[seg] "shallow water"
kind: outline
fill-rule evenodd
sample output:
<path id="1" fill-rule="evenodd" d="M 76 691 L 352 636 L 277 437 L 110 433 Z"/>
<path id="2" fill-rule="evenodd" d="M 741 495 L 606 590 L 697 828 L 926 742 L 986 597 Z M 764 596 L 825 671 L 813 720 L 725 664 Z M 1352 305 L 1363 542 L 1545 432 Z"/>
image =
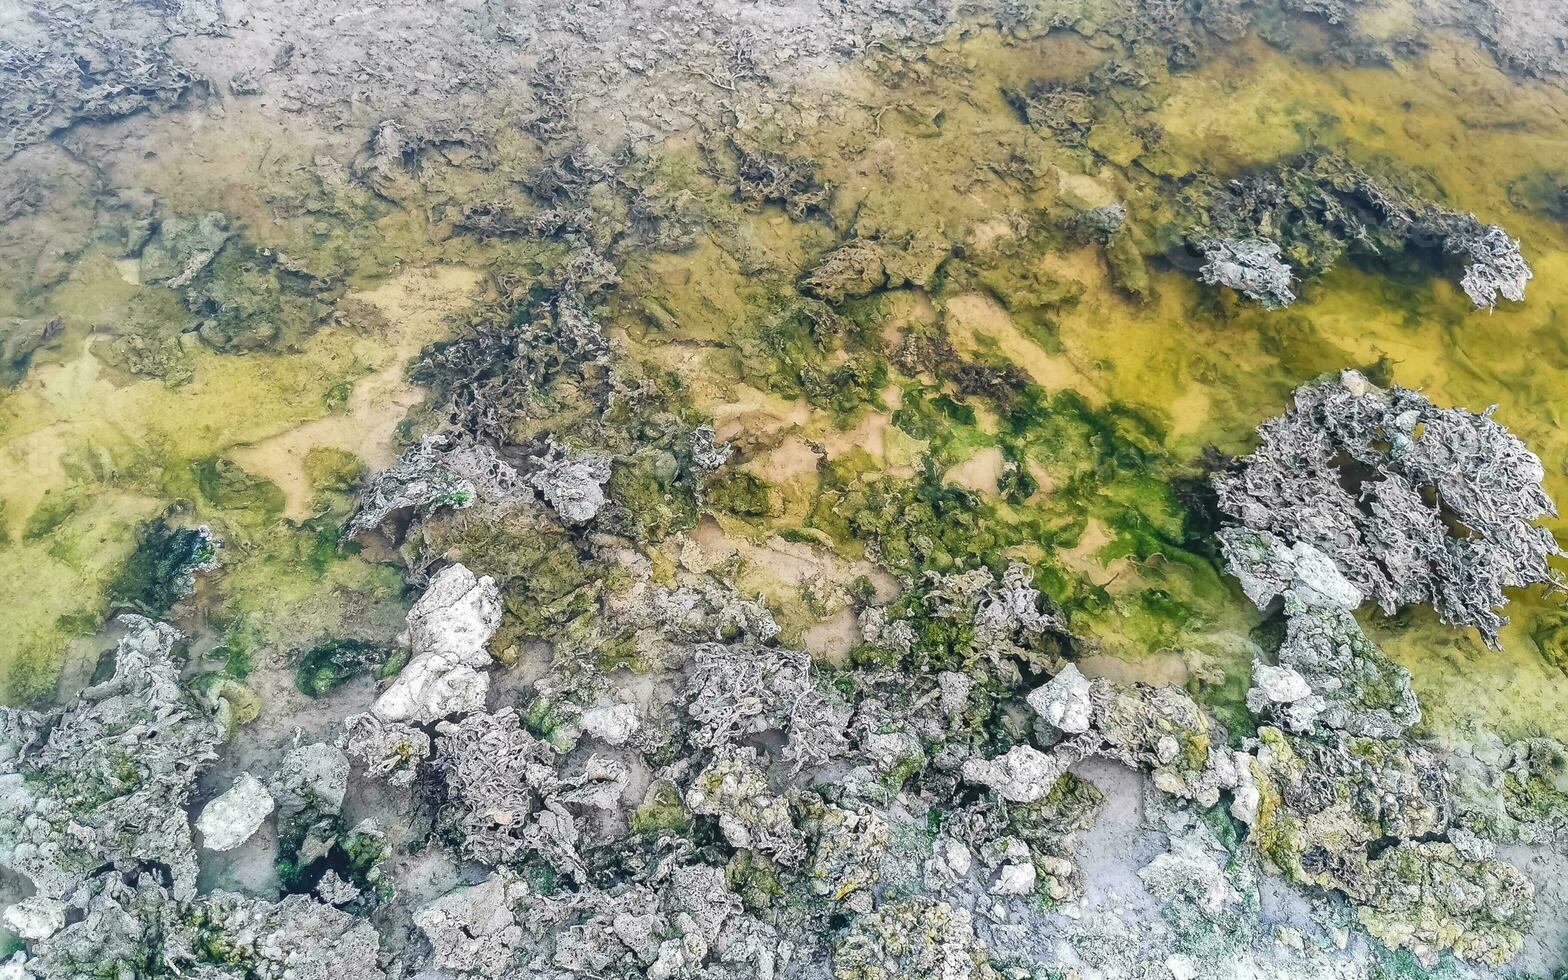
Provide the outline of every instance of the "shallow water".
<path id="1" fill-rule="evenodd" d="M 982 29 L 953 38 L 914 65 L 873 56 L 823 85 L 842 93 L 830 113 L 778 110 L 739 128 L 815 160 L 837 193 L 827 215 L 801 223 L 772 208 L 744 211 L 705 168 L 696 142 L 670 141 L 646 165 L 692 195 L 710 230 L 686 251 L 627 250 L 609 322 L 630 356 L 675 371 L 693 408 L 747 453 L 746 469 L 773 484 L 782 506 L 762 521 L 720 516 L 710 533 L 748 543 L 746 582 L 774 598 L 788 631 L 831 660 L 844 653 L 843 610 L 800 596 L 802 577 L 860 575 L 863 557 L 851 543 L 784 561 L 776 534 L 809 523 L 823 458 L 850 461 L 861 475 L 913 475 L 932 450 L 946 479 L 994 497 L 1000 457 L 994 417 L 954 425 L 938 448 L 893 424 L 919 380 L 894 376 L 874 403 L 839 412 L 788 398 L 749 372 L 744 340 L 778 308 L 778 291 L 851 225 L 861 234 L 944 239 L 991 264 L 971 281 L 883 292 L 861 311 L 890 347 L 914 325 L 942 322 L 960 353 L 1008 361 L 1050 392 L 1075 391 L 1092 412 L 1119 405 L 1148 422 L 1150 466 L 1117 475 L 1090 501 L 1061 489 L 1075 446 L 1037 447 L 1027 462 L 1041 489 L 997 518 L 1078 529 L 1017 545 L 1019 556 L 1055 562 L 1103 588 L 1108 600 L 1073 617 L 1095 671 L 1185 681 L 1213 699 L 1233 698 L 1251 659 L 1241 641 L 1257 617 L 1210 563 L 1158 554 L 1113 524 L 1108 500 L 1158 522 L 1180 518 L 1142 482 L 1190 475 L 1204 446 L 1245 452 L 1255 424 L 1283 409 L 1290 389 L 1323 371 L 1391 359 L 1393 379 L 1444 405 L 1499 406 L 1497 417 L 1542 457 L 1553 497 L 1568 501 L 1568 434 L 1560 424 L 1568 388 L 1568 224 L 1528 207 L 1530 183 L 1568 159 L 1568 96 L 1558 87 L 1508 77 L 1471 41 L 1439 37 L 1419 60 L 1371 69 L 1314 63 L 1310 35 L 1290 55 L 1248 39 L 1186 74 L 1155 73 L 1146 87 L 1097 119 L 1086 151 L 1031 131 L 1000 92 L 1036 78 L 1077 79 L 1105 55 L 1073 34 L 1020 42 Z M 454 328 L 447 317 L 496 299 L 498 271 L 527 270 L 546 244 L 454 234 L 453 201 L 514 196 L 538 146 L 500 139 L 491 166 L 471 170 L 438 153 L 371 195 L 348 172 L 358 138 L 237 101 L 221 112 L 187 110 L 94 131 L 90 153 L 110 187 L 156 197 L 169 214 L 223 210 L 249 239 L 344 284 L 330 320 L 286 350 L 221 355 L 187 339 L 188 383 L 132 377 L 99 359 L 105 325 L 180 313 L 106 239 L 104 214 L 124 205 L 82 184 L 26 218 L 28 241 L 57 241 L 69 274 L 50 287 L 15 272 L 0 287 L 0 312 L 62 318 L 64 334 L 0 400 L 3 639 L 0 678 L 12 700 L 44 696 L 67 655 L 82 656 L 105 608 L 101 590 L 129 552 L 136 523 L 183 499 L 187 517 L 221 525 L 223 577 L 202 588 L 184 625 L 211 643 L 247 622 L 271 656 L 370 616 L 395 624 L 400 589 L 368 555 L 310 563 L 322 506 L 304 463 L 312 448 L 336 447 L 377 468 L 399 451 L 400 424 L 422 395 L 403 375 L 409 357 Z M 1517 235 L 1536 273 L 1525 302 L 1477 312 L 1447 277 L 1341 264 L 1286 311 L 1268 313 L 1206 288 L 1162 259 L 1152 232 L 1171 217 L 1156 176 L 1244 170 L 1313 146 L 1414 171 L 1445 202 Z M 1413 672 L 1431 730 L 1444 735 L 1549 733 L 1568 739 L 1568 679 L 1531 638 L 1564 615 L 1561 597 L 1535 588 L 1514 596 L 1500 653 L 1422 613 L 1367 623 L 1379 642 Z M 1139 303 L 1116 289 L 1100 249 L 1022 234 L 1032 217 L 1059 205 L 1089 206 L 1124 200 L 1148 261 L 1149 298 Z M 229 509 L 192 489 L 190 466 L 221 455 L 278 487 L 280 505 Z M 1164 141 L 1151 150 L 1134 137 L 1128 118 L 1163 129 Z M 1009 291 L 1038 299 L 1033 309 L 1007 309 Z"/>

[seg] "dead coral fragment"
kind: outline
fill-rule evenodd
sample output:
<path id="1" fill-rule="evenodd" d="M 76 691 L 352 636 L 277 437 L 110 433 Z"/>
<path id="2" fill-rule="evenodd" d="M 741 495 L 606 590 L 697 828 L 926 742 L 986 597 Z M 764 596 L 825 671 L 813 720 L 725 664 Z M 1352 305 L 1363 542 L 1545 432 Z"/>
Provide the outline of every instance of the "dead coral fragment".
<path id="1" fill-rule="evenodd" d="M 1521 301 L 1531 272 L 1515 241 L 1499 226 L 1485 224 L 1474 215 L 1420 199 L 1416 193 L 1363 170 L 1340 156 L 1315 151 L 1277 164 L 1264 171 L 1221 183 L 1210 179 L 1189 203 L 1194 227 L 1187 238 L 1207 256 L 1210 241 L 1270 242 L 1283 251 L 1283 259 L 1309 279 L 1325 272 L 1347 254 L 1382 257 L 1417 251 L 1441 263 L 1450 255 L 1466 260 L 1459 282 L 1476 307 L 1492 308 L 1499 297 Z M 1204 282 L 1223 281 L 1212 262 L 1204 267 Z"/>
<path id="2" fill-rule="evenodd" d="M 611 477 L 611 459 L 606 453 L 571 450 L 553 440 L 548 441 L 544 453 L 536 459 L 536 468 L 527 475 L 527 482 L 540 493 L 565 523 L 572 525 L 587 523 L 608 503 L 603 487 Z"/>
<path id="3" fill-rule="evenodd" d="M 995 980 L 1001 976 L 990 964 L 988 950 L 976 935 L 969 912 L 925 897 L 910 897 L 886 904 L 870 915 L 860 917 L 833 951 L 832 966 L 834 980 L 897 980 L 908 977 L 922 977 L 934 980 Z"/>
<path id="4" fill-rule="evenodd" d="M 1262 445 L 1233 471 L 1213 477 L 1221 511 L 1251 531 L 1265 532 L 1286 545 L 1305 543 L 1328 557 L 1351 584 L 1390 614 L 1405 604 L 1431 603 L 1445 623 L 1475 626 L 1489 645 L 1495 646 L 1504 619 L 1495 610 L 1507 603 L 1503 588 L 1556 581 L 1546 559 L 1561 552 L 1550 531 L 1533 522 L 1557 511 L 1541 485 L 1545 474 L 1540 460 L 1487 413 L 1437 408 L 1421 395 L 1404 388 L 1379 389 L 1356 371 L 1345 371 L 1298 388 L 1291 411 L 1260 426 Z"/>
<path id="5" fill-rule="evenodd" d="M 353 512 L 345 525 L 345 533 L 351 536 L 379 527 L 395 514 L 406 511 L 425 517 L 444 507 L 459 509 L 469 506 L 477 500 L 495 502 L 517 492 L 523 482 L 516 471 L 487 446 L 474 444 L 464 445 L 450 439 L 427 437 L 405 452 L 393 466 L 377 474 L 360 493 Z"/>
<path id="6" fill-rule="evenodd" d="M 197 778 L 213 761 L 224 735 L 214 719 L 179 687 L 179 669 L 172 652 L 181 635 L 170 626 L 129 614 L 119 620 L 129 630 L 116 649 L 114 677 L 81 693 L 73 703 L 45 714 L 0 707 L 0 731 L 13 746 L 0 764 L 0 862 L 31 880 L 40 895 L 63 899 L 104 868 L 157 861 L 168 869 L 175 897 L 185 901 L 195 895 L 197 866 L 186 809 Z"/>
<path id="7" fill-rule="evenodd" d="M 1260 239 L 1231 239 L 1213 238 L 1201 243 L 1205 262 L 1198 275 L 1204 284 L 1227 286 L 1260 303 L 1268 310 L 1290 305 L 1296 298 L 1290 288 L 1294 276 L 1289 266 L 1281 258 L 1279 245 Z"/>

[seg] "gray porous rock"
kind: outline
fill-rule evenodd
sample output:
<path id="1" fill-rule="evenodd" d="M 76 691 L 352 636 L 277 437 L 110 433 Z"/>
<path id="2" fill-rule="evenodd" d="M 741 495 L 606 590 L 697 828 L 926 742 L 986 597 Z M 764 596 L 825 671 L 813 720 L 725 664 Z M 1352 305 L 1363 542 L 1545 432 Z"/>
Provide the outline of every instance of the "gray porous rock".
<path id="1" fill-rule="evenodd" d="M 460 850 L 470 858 L 494 865 L 516 861 L 528 854 L 553 850 L 545 845 L 550 834 L 565 827 L 559 826 L 564 810 L 552 815 L 545 805 L 559 795 L 562 787 L 556 749 L 525 731 L 515 710 L 507 708 L 493 714 L 477 713 L 437 724 L 434 762 L 448 799 L 440 814 L 439 821 L 461 841 Z"/>
<path id="2" fill-rule="evenodd" d="M 1062 754 L 1049 754 L 1028 745 L 1021 744 L 1014 746 L 1002 755 L 992 759 L 971 759 L 965 762 L 962 773 L 965 781 L 986 786 L 1005 799 L 1019 803 L 1032 803 L 1044 799 L 1074 760 Z"/>
<path id="3" fill-rule="evenodd" d="M 727 645 L 707 643 L 695 647 L 688 676 L 686 711 L 700 727 L 692 735 L 695 744 L 710 749 L 739 742 L 742 737 L 772 730 L 784 732 L 790 737 L 785 754 L 799 765 L 819 764 L 848 750 L 844 732 L 849 720 L 849 707 L 814 676 L 809 653 L 746 643 Z"/>
<path id="4" fill-rule="evenodd" d="M 483 710 L 490 678 L 485 671 L 493 662 L 486 647 L 500 622 L 502 607 L 500 592 L 492 578 L 477 576 L 459 563 L 438 571 L 408 614 L 407 640 L 411 651 L 409 662 L 371 707 L 371 712 L 387 722 L 429 722 L 457 713 Z"/>
<path id="5" fill-rule="evenodd" d="M 1355 893 L 1358 917 L 1369 932 L 1390 947 L 1409 949 L 1423 965 L 1435 966 L 1441 953 L 1449 949 L 1466 960 L 1493 966 L 1505 964 L 1518 953 L 1535 917 L 1534 885 L 1517 869 L 1498 860 L 1465 856 L 1453 843 L 1403 841 L 1368 864 L 1362 888 Z"/>
<path id="6" fill-rule="evenodd" d="M 350 766 L 348 757 L 342 749 L 333 745 L 319 742 L 296 745 L 287 752 L 272 777 L 269 787 L 282 814 L 308 809 L 318 813 L 335 814 L 339 812 L 347 792 Z"/>
<path id="7" fill-rule="evenodd" d="M 503 870 L 476 884 L 457 888 L 426 904 L 413 914 L 413 921 L 431 943 L 435 964 L 443 969 L 475 973 L 488 978 L 502 977 L 525 940 L 524 929 L 519 925 L 514 908 L 528 894 L 528 886 Z"/>
<path id="8" fill-rule="evenodd" d="M 290 895 L 276 902 L 220 891 L 206 897 L 195 905 L 202 936 L 225 951 L 230 960 L 244 965 L 244 975 L 262 980 L 383 980 L 387 975 L 380 965 L 380 946 L 377 931 L 368 921 L 303 895 Z"/>
<path id="9" fill-rule="evenodd" d="M 734 448 L 729 442 L 722 442 L 717 439 L 715 429 L 710 425 L 703 424 L 693 430 L 691 451 L 693 464 L 700 469 L 712 471 L 721 468 L 733 455 Z"/>
<path id="10" fill-rule="evenodd" d="M 202 835 L 204 848 L 214 851 L 226 851 L 238 846 L 254 835 L 276 807 L 273 797 L 259 780 L 247 772 L 240 774 L 229 788 L 205 805 L 195 824 Z"/>
<path id="11" fill-rule="evenodd" d="M 66 926 L 68 906 L 62 901 L 44 896 L 34 896 L 7 907 L 3 915 L 4 923 L 24 940 L 34 941 L 47 939 Z"/>
<path id="12" fill-rule="evenodd" d="M 481 444 L 465 444 L 446 436 L 428 436 L 406 451 L 393 466 L 374 475 L 360 492 L 344 530 L 350 537 L 380 527 L 394 514 L 407 511 L 423 517 L 443 508 L 463 509 L 479 501 L 494 503 L 508 498 L 523 490 L 523 480 L 512 466 L 499 458 L 494 449 Z"/>
<path id="13" fill-rule="evenodd" d="M 696 814 L 717 817 L 721 831 L 733 847 L 755 850 L 788 867 L 798 867 L 805 859 L 805 837 L 792 821 L 788 801 L 773 793 L 755 748 L 725 748 L 716 751 L 714 760 L 693 781 L 686 794 L 686 805 Z"/>
<path id="14" fill-rule="evenodd" d="M 345 719 L 341 745 L 346 755 L 359 763 L 370 776 L 385 779 L 390 786 L 403 787 L 411 785 L 422 762 L 430 756 L 432 745 L 430 736 L 419 728 L 399 722 L 388 722 L 370 712 L 361 712 Z"/>
<path id="15" fill-rule="evenodd" d="M 926 599 L 936 617 L 973 623 L 973 645 L 978 655 L 993 669 L 1009 680 L 1017 680 L 1017 661 L 1029 662 L 1035 659 L 1034 652 L 1045 637 L 1066 632 L 1067 623 L 1032 583 L 1033 571 L 1028 565 L 1016 562 L 1009 565 L 999 577 L 985 567 L 952 574 L 927 573 L 925 581 Z"/>
<path id="16" fill-rule="evenodd" d="M 80 693 L 71 703 L 45 713 L 22 713 L 10 707 L 0 711 L 12 717 L 7 729 L 27 727 L 32 733 L 0 773 L 0 863 L 30 880 L 41 896 L 65 899 L 103 868 L 136 868 L 151 860 L 167 866 L 175 896 L 183 901 L 195 895 L 197 867 L 186 809 L 198 777 L 215 759 L 224 734 L 212 716 L 181 688 L 173 649 L 180 636 L 171 626 L 128 614 L 118 620 L 127 631 L 115 650 L 113 677 Z"/>
<path id="17" fill-rule="evenodd" d="M 1460 286 L 1477 308 L 1493 309 L 1500 298 L 1516 302 L 1523 302 L 1527 284 L 1534 274 L 1520 251 L 1520 243 L 1499 226 L 1489 225 L 1478 235 L 1451 238 L 1444 244 L 1447 250 L 1461 254 L 1469 260 L 1460 279 Z"/>
<path id="18" fill-rule="evenodd" d="M 918 895 L 886 903 L 871 914 L 858 917 L 834 949 L 832 959 L 835 976 L 887 980 L 909 977 L 922 977 L 934 980 L 1000 980 L 1001 975 L 990 965 L 988 949 L 975 933 L 972 917 L 968 911 Z"/>
<path id="19" fill-rule="evenodd" d="M 1081 734 L 1089 729 L 1092 716 L 1091 685 L 1074 664 L 1068 664 L 1049 682 L 1030 693 L 1026 701 L 1049 724 L 1065 734 Z"/>
<path id="20" fill-rule="evenodd" d="M 605 453 L 572 450 L 550 439 L 543 453 L 535 458 L 535 468 L 527 474 L 526 480 L 569 526 L 591 521 L 608 502 L 603 487 L 611 477 L 611 457 Z"/>
<path id="21" fill-rule="evenodd" d="M 1556 512 L 1542 485 L 1544 470 L 1539 459 L 1487 413 L 1437 408 L 1417 392 L 1402 388 L 1380 389 L 1354 370 L 1318 379 L 1297 390 L 1291 411 L 1260 426 L 1261 446 L 1234 469 L 1213 476 L 1221 511 L 1241 527 L 1272 536 L 1257 539 L 1232 531 L 1228 540 L 1258 550 L 1305 544 L 1331 559 L 1346 580 L 1390 615 L 1406 604 L 1431 603 L 1444 623 L 1475 626 L 1489 645 L 1495 646 L 1504 620 L 1495 610 L 1507 602 L 1503 589 L 1557 580 L 1546 559 L 1562 553 L 1550 532 L 1535 522 Z M 1251 559 L 1239 563 L 1256 582 L 1294 580 L 1301 562 L 1272 573 L 1261 573 Z M 1257 600 L 1274 585 L 1248 585 Z M 1231 544 L 1227 558 L 1242 546 Z"/>
<path id="22" fill-rule="evenodd" d="M 1296 299 L 1291 287 L 1295 277 L 1290 267 L 1283 259 L 1278 244 L 1262 239 L 1234 239 L 1212 238 L 1201 242 L 1204 263 L 1199 272 L 1200 281 L 1206 284 L 1227 286 L 1258 302 L 1267 309 L 1275 309 L 1291 305 Z"/>

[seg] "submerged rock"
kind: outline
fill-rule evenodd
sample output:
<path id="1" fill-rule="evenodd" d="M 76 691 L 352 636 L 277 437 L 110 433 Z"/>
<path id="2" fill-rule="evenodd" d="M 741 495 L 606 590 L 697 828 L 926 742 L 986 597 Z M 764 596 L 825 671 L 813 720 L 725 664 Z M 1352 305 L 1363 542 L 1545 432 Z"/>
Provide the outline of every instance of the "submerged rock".
<path id="1" fill-rule="evenodd" d="M 1213 477 L 1220 510 L 1254 535 L 1236 529 L 1226 533 L 1228 556 L 1247 576 L 1253 600 L 1281 593 L 1316 552 L 1331 560 L 1345 580 L 1391 615 L 1406 603 L 1431 603 L 1445 623 L 1475 626 L 1493 647 L 1504 620 L 1495 610 L 1507 602 L 1503 589 L 1557 580 L 1546 559 L 1562 553 L 1550 532 L 1534 522 L 1557 511 L 1542 486 L 1545 473 L 1540 460 L 1487 413 L 1438 408 L 1418 393 L 1402 388 L 1380 389 L 1356 371 L 1345 371 L 1298 388 L 1291 411 L 1260 426 L 1261 446 L 1234 469 Z M 1278 571 L 1266 571 L 1272 555 L 1286 561 Z M 1302 543 L 1314 551 L 1286 553 Z"/>
<path id="2" fill-rule="evenodd" d="M 1290 287 L 1295 277 L 1289 265 L 1282 260 L 1279 246 L 1272 242 L 1256 238 L 1240 239 L 1205 239 L 1200 245 L 1205 261 L 1199 272 L 1200 281 L 1206 284 L 1227 286 L 1260 303 L 1267 309 L 1275 309 L 1291 305 L 1296 298 Z"/>
<path id="3" fill-rule="evenodd" d="M 1264 171 L 1229 180 L 1201 179 L 1189 208 L 1195 226 L 1187 237 L 1207 258 L 1200 274 L 1206 283 L 1225 282 L 1272 307 L 1288 305 L 1291 267 L 1309 278 L 1324 273 L 1347 254 L 1378 258 L 1404 252 L 1424 253 L 1444 265 L 1454 256 L 1464 260 L 1459 283 L 1476 307 L 1491 308 L 1500 297 L 1519 301 L 1532 274 L 1515 241 L 1500 227 L 1483 223 L 1474 215 L 1420 199 L 1414 192 L 1367 172 L 1337 154 L 1316 151 L 1275 164 Z"/>

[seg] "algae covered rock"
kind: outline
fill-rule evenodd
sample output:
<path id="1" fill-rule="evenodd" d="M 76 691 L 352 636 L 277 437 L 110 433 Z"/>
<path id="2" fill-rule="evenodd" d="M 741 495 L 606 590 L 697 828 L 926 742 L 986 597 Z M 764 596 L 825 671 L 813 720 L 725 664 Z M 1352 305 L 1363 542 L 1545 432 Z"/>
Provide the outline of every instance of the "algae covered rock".
<path id="1" fill-rule="evenodd" d="M 934 980 L 999 980 L 1001 974 L 990 964 L 986 947 L 976 935 L 969 912 L 946 903 L 925 898 L 908 898 L 886 904 L 871 914 L 859 917 L 846 935 L 835 946 L 831 960 L 834 980 L 898 980 L 905 977 L 928 977 Z"/>

